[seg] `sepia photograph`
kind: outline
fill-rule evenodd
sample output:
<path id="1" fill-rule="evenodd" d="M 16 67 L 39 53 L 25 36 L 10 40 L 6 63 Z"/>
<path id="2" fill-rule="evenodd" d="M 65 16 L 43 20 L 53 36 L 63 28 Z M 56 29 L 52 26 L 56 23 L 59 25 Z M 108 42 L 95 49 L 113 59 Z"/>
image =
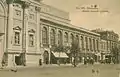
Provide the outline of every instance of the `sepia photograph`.
<path id="1" fill-rule="evenodd" d="M 120 0 L 0 0 L 0 77 L 120 77 Z"/>

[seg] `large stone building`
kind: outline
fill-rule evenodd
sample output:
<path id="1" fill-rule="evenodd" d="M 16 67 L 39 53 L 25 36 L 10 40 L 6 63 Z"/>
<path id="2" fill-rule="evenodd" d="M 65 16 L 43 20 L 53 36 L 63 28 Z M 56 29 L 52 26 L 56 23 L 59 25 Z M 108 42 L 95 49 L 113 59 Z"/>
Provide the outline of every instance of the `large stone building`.
<path id="1" fill-rule="evenodd" d="M 99 29 L 95 29 L 97 30 L 92 30 L 92 31 L 100 34 L 101 41 L 100 46 L 101 44 L 101 49 L 100 47 L 102 56 L 108 55 L 111 55 L 111 52 L 115 52 L 112 50 L 117 47 L 118 49 L 119 47 L 119 38 L 118 34 L 112 31 L 105 30 Z M 102 57 L 102 58 L 103 58 L 104 57 Z"/>
<path id="2" fill-rule="evenodd" d="M 112 31 L 105 30 L 107 31 L 100 29 L 95 29 L 97 30 L 92 30 L 92 31 L 100 34 L 100 38 L 103 40 L 106 40 L 107 46 L 107 50 L 109 54 L 113 48 L 118 47 L 119 43 L 119 38 L 118 34 Z"/>
<path id="3" fill-rule="evenodd" d="M 99 34 L 83 28 L 75 26 L 71 24 L 70 23 L 69 17 L 69 13 L 63 11 L 48 5 L 42 3 L 38 0 L 14 0 L 1 0 L 0 3 L 0 24 L 1 22 L 0 29 L 0 39 L 0 59 L 1 63 L 4 59 L 6 65 L 10 66 L 13 65 L 13 61 L 14 62 L 18 65 L 25 65 L 23 64 L 30 65 L 38 65 L 39 63 L 39 59 L 42 59 L 43 64 L 44 63 L 48 62 L 49 64 L 51 60 L 51 48 L 56 45 L 72 46 L 71 45 L 72 42 L 75 38 L 78 42 L 80 50 L 80 54 L 86 54 L 87 55 L 94 54 L 97 56 L 95 57 L 100 57 L 101 50 L 100 49 L 100 43 L 101 39 L 100 38 L 100 34 Z M 84 57 L 81 55 L 80 55 L 80 57 Z M 97 58 L 96 61 L 98 60 Z"/>

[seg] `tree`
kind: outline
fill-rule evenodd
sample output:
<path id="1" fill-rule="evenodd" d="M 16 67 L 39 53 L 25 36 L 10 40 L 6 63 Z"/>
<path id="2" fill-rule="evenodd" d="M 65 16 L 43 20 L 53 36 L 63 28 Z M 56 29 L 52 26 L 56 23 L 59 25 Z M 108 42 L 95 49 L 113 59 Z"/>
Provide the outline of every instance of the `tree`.
<path id="1" fill-rule="evenodd" d="M 58 52 L 59 54 L 58 64 L 60 65 L 60 53 L 66 51 L 65 50 L 63 45 L 59 45 L 57 46 L 56 44 L 53 51 L 56 52 Z"/>
<path id="2" fill-rule="evenodd" d="M 73 42 L 71 48 L 71 53 L 74 58 L 73 63 L 74 67 L 76 67 L 77 63 L 77 58 L 79 53 L 77 53 L 81 51 L 80 50 L 79 46 L 77 42 Z"/>

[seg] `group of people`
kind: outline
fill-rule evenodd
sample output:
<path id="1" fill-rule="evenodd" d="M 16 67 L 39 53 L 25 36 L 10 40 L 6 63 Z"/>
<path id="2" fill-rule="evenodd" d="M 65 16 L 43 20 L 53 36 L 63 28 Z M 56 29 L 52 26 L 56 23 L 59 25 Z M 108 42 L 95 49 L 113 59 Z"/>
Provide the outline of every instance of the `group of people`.
<path id="1" fill-rule="evenodd" d="M 85 66 L 87 64 L 92 64 L 93 65 L 94 64 L 94 60 L 93 57 L 84 57 L 84 62 Z"/>

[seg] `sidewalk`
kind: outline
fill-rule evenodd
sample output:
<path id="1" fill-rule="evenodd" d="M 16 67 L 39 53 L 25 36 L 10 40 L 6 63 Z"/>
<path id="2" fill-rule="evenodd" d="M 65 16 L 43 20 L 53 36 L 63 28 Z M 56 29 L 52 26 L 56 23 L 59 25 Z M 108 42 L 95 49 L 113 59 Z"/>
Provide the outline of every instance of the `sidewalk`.
<path id="1" fill-rule="evenodd" d="M 16 66 L 16 69 L 19 69 L 17 70 L 21 69 L 34 68 L 46 68 L 59 67 L 73 67 L 73 65 L 71 64 L 59 64 L 61 65 L 55 64 L 44 64 L 41 66 L 37 65 L 33 65 L 21 66 Z M 9 70 L 14 69 L 14 67 L 6 67 L 2 69 L 0 67 L 0 71 L 11 71 Z M 85 64 L 82 63 L 80 63 L 76 66 L 81 66 Z M 100 63 L 96 63 L 94 64 L 98 64 Z"/>
<path id="2" fill-rule="evenodd" d="M 21 66 L 16 66 L 16 69 L 19 69 L 17 70 L 21 69 L 34 68 L 41 68 L 54 67 L 61 67 L 72 66 L 72 64 L 59 64 L 61 65 L 55 64 L 47 64 L 49 65 L 44 64 L 41 66 L 37 65 L 33 65 Z M 4 68 L 0 68 L 0 71 L 11 71 L 9 70 L 14 69 L 14 67 L 2 67 Z"/>

